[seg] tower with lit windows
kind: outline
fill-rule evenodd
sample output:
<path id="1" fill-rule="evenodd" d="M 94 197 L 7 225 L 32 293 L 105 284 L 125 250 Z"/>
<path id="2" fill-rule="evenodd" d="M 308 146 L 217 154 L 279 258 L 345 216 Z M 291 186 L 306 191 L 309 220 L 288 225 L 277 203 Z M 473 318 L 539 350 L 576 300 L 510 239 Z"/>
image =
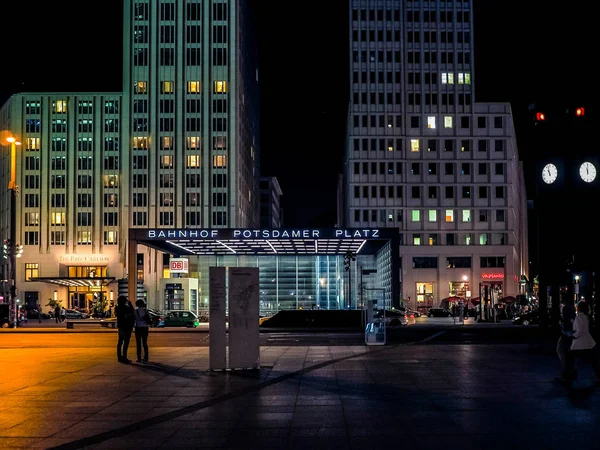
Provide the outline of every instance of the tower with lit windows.
<path id="1" fill-rule="evenodd" d="M 123 101 L 125 139 L 131 149 L 123 170 L 127 175 L 131 227 L 197 228 L 202 227 L 256 227 L 260 221 L 258 180 L 259 174 L 258 73 L 251 2 L 239 0 L 125 0 L 124 5 L 124 26 Z"/>
<path id="2" fill-rule="evenodd" d="M 403 241 L 399 250 L 402 260 L 401 288 L 403 300 L 414 307 L 438 306 L 445 298 L 456 296 L 476 304 L 482 292 L 494 293 L 494 301 L 521 293 L 520 276 L 528 272 L 526 200 L 523 172 L 519 159 L 510 105 L 502 103 L 476 103 L 475 96 L 473 6 L 471 0 L 366 2 L 351 0 L 349 13 L 350 65 L 350 99 L 347 147 L 345 152 L 344 217 L 346 226 L 362 228 L 398 227 Z"/>

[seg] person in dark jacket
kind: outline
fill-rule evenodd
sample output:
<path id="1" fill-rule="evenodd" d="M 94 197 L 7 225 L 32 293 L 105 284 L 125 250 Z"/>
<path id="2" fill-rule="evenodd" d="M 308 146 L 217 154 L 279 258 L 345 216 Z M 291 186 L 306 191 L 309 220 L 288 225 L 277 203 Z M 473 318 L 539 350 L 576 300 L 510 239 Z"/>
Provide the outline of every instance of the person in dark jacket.
<path id="1" fill-rule="evenodd" d="M 566 296 L 562 306 L 561 315 L 561 333 L 557 345 L 556 350 L 563 369 L 562 374 L 554 379 L 560 383 L 568 383 L 573 377 L 574 368 L 572 359 L 569 354 L 572 342 L 573 342 L 573 326 L 576 316 L 576 312 L 574 304 L 574 299 Z"/>
<path id="2" fill-rule="evenodd" d="M 118 362 L 129 364 L 131 360 L 127 358 L 127 354 L 130 340 L 135 321 L 133 308 L 126 296 L 119 296 L 117 300 L 117 305 L 115 308 L 115 314 L 117 321 L 118 334 L 117 353 Z"/>
<path id="3" fill-rule="evenodd" d="M 58 305 L 56 305 L 54 311 L 54 315 L 56 323 L 59 323 L 60 317 L 60 306 Z"/>
<path id="4" fill-rule="evenodd" d="M 136 300 L 135 319 L 135 333 L 137 353 L 137 362 L 148 363 L 148 344 L 147 344 L 149 329 L 151 322 L 144 300 L 140 299 Z M 142 347 L 145 353 L 142 356 Z"/>

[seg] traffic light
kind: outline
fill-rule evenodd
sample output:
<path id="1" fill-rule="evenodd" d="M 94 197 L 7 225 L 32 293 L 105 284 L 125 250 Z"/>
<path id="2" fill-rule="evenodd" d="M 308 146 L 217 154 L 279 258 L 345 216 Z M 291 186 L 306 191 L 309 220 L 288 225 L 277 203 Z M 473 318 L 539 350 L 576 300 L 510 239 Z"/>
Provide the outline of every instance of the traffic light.
<path id="1" fill-rule="evenodd" d="M 347 251 L 344 255 L 344 263 L 345 269 L 346 271 L 350 270 L 351 261 L 355 261 L 356 259 L 356 257 L 354 253 L 350 251 Z"/>
<path id="2" fill-rule="evenodd" d="M 540 122 L 541 121 L 545 121 L 546 119 L 545 114 L 542 112 L 537 112 L 535 116 L 536 117 L 536 121 Z"/>
<path id="3" fill-rule="evenodd" d="M 578 117 L 583 117 L 585 114 L 585 108 L 581 107 L 577 108 L 576 107 L 575 114 Z"/>

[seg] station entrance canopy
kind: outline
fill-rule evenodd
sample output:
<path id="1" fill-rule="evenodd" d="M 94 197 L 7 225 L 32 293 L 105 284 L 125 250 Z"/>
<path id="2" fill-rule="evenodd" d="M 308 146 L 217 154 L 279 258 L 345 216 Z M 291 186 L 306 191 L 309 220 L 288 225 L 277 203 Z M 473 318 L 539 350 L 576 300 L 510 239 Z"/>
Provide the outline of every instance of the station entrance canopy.
<path id="1" fill-rule="evenodd" d="M 364 229 L 345 229 L 341 228 L 321 229 L 305 229 L 129 229 L 129 241 L 175 255 L 343 255 L 349 251 L 355 254 L 375 254 L 389 243 L 397 250 L 399 242 L 399 233 L 397 228 Z"/>

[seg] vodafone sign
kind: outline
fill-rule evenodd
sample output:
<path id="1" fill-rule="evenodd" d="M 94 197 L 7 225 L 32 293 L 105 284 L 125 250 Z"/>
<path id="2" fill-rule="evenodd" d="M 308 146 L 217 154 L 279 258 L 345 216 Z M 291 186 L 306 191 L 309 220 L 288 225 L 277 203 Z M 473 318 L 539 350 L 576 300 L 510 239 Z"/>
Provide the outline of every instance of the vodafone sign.
<path id="1" fill-rule="evenodd" d="M 183 273 L 187 274 L 188 272 L 188 259 L 184 258 L 170 258 L 170 272 L 173 273 Z"/>

